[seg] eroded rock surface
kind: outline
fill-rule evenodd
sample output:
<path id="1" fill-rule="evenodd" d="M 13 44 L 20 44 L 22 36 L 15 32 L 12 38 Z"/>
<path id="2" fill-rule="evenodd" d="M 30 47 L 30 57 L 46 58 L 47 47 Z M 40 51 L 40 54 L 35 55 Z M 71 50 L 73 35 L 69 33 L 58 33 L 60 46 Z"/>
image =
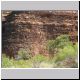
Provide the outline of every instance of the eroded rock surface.
<path id="1" fill-rule="evenodd" d="M 3 10 L 2 17 L 2 45 L 3 53 L 5 53 L 9 55 L 10 56 L 14 56 L 20 48 L 24 48 L 25 49 L 29 48 L 32 52 L 32 54 L 45 53 L 45 51 L 43 49 L 43 44 L 44 44 L 46 40 L 50 39 L 54 39 L 58 36 L 62 34 L 69 34 L 72 41 L 75 42 L 77 41 L 78 35 L 77 36 L 78 28 L 78 12 L 76 11 L 12 11 L 8 12 L 10 11 L 6 11 L 4 12 Z"/>

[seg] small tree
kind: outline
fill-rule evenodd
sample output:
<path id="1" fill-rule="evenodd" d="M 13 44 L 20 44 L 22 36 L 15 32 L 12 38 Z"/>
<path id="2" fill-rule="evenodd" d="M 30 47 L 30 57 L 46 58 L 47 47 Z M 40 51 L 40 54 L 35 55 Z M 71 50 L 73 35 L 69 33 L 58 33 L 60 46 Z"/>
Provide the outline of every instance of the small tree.
<path id="1" fill-rule="evenodd" d="M 32 54 L 31 56 L 31 53 L 29 49 L 25 49 L 21 48 L 18 52 L 18 56 L 19 56 L 23 59 L 25 60 L 31 58 Z"/>
<path id="2" fill-rule="evenodd" d="M 48 40 L 47 43 L 47 47 L 46 45 L 47 49 L 51 55 L 51 56 L 58 52 L 58 49 L 62 48 L 60 49 L 65 48 L 63 47 L 68 45 L 68 44 L 72 45 L 72 44 L 69 39 L 69 36 L 67 35 L 62 35 L 58 36 L 55 40 Z"/>

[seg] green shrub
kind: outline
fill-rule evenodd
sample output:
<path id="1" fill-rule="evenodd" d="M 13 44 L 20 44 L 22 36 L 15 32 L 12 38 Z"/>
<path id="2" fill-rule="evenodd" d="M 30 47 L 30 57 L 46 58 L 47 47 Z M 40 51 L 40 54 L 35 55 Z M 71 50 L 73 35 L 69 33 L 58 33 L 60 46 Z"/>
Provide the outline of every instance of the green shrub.
<path id="1" fill-rule="evenodd" d="M 11 59 L 5 55 L 2 55 L 2 68 L 28 68 L 32 67 L 32 62 L 29 60 L 16 60 L 12 58 Z"/>
<path id="2" fill-rule="evenodd" d="M 74 46 L 75 49 L 78 54 L 78 43 L 76 41 L 76 44 Z"/>
<path id="3" fill-rule="evenodd" d="M 61 61 L 66 59 L 67 58 L 75 58 L 76 54 L 77 56 L 76 51 L 73 46 L 69 45 L 68 45 L 66 46 L 62 49 L 61 48 L 57 54 L 56 54 L 54 59 L 56 60 L 54 61 Z"/>
<path id="4" fill-rule="evenodd" d="M 2 68 L 6 68 L 7 67 L 8 68 L 12 66 L 13 64 L 13 58 L 12 60 L 8 59 L 10 58 L 8 57 L 4 54 L 2 54 L 2 66 L 1 64 Z"/>
<path id="5" fill-rule="evenodd" d="M 47 58 L 44 56 L 40 54 L 38 54 L 33 57 L 32 58 L 33 61 L 40 62 L 45 61 Z"/>
<path id="6" fill-rule="evenodd" d="M 41 62 L 46 61 L 48 59 L 46 57 L 40 54 L 35 55 L 34 57 L 32 57 L 31 61 L 32 59 L 33 66 L 34 68 L 38 68 L 40 66 Z"/>
<path id="7" fill-rule="evenodd" d="M 32 55 L 31 54 L 30 50 L 28 48 L 27 50 L 22 48 L 18 51 L 18 57 L 19 55 L 22 59 L 26 60 L 30 58 L 31 58 Z"/>
<path id="8" fill-rule="evenodd" d="M 32 67 L 32 63 L 28 60 L 17 60 L 19 61 L 14 61 L 14 64 L 13 64 L 15 68 L 31 68 Z"/>
<path id="9" fill-rule="evenodd" d="M 61 49 L 70 44 L 71 46 L 72 44 L 69 39 L 69 36 L 67 35 L 62 35 L 58 36 L 55 40 L 48 40 L 47 43 L 46 47 L 50 54 L 51 53 L 52 54 L 57 53 L 59 48 L 61 48 Z"/>
<path id="10" fill-rule="evenodd" d="M 69 42 L 70 44 L 69 36 L 67 35 L 61 35 L 59 36 L 55 39 L 55 43 L 54 44 L 56 48 L 62 48 L 68 44 Z"/>
<path id="11" fill-rule="evenodd" d="M 58 49 L 58 53 L 55 54 L 53 58 L 52 62 L 56 64 L 56 67 L 61 68 L 65 68 L 63 67 L 68 68 L 77 68 L 78 66 L 78 61 L 76 61 L 78 54 L 78 47 L 77 43 L 74 45 L 73 46 L 71 42 L 69 45 L 68 43 L 65 47 L 64 45 L 64 48 L 59 49 L 61 48 Z"/>

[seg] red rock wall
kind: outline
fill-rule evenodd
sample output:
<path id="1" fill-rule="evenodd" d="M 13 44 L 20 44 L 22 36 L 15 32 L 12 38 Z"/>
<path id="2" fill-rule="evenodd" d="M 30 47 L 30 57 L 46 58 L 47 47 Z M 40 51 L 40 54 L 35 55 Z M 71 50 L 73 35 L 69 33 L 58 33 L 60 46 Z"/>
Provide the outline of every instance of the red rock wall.
<path id="1" fill-rule="evenodd" d="M 46 40 L 50 39 L 54 39 L 58 36 L 62 34 L 66 34 L 70 35 L 71 40 L 74 42 L 76 42 L 78 37 L 77 33 L 78 31 L 78 15 L 77 11 L 11 11 L 13 12 L 1 13 L 3 14 L 2 17 L 3 20 L 2 25 L 2 45 L 3 53 L 5 53 L 9 55 L 10 56 L 14 56 L 20 48 L 24 48 L 25 49 L 30 48 L 33 54 L 35 54 L 39 53 L 44 52 L 43 49 L 43 44 Z"/>

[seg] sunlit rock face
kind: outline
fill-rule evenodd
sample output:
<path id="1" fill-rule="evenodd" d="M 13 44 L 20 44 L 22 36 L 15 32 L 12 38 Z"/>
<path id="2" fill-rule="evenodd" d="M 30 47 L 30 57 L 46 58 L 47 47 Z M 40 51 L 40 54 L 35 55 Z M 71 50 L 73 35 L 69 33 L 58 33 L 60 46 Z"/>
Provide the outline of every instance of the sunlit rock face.
<path id="1" fill-rule="evenodd" d="M 70 37 L 71 41 L 76 42 L 78 37 L 78 12 L 76 11 L 2 11 L 2 53 L 6 53 L 7 55 L 12 56 L 16 55 L 19 49 L 21 48 L 28 49 L 28 47 L 31 51 L 33 55 L 35 54 L 42 53 L 46 53 L 44 52 L 48 53 L 42 48 L 45 46 L 43 46 L 46 41 L 50 39 L 54 39 L 58 36 L 62 34 L 68 34 Z"/>

